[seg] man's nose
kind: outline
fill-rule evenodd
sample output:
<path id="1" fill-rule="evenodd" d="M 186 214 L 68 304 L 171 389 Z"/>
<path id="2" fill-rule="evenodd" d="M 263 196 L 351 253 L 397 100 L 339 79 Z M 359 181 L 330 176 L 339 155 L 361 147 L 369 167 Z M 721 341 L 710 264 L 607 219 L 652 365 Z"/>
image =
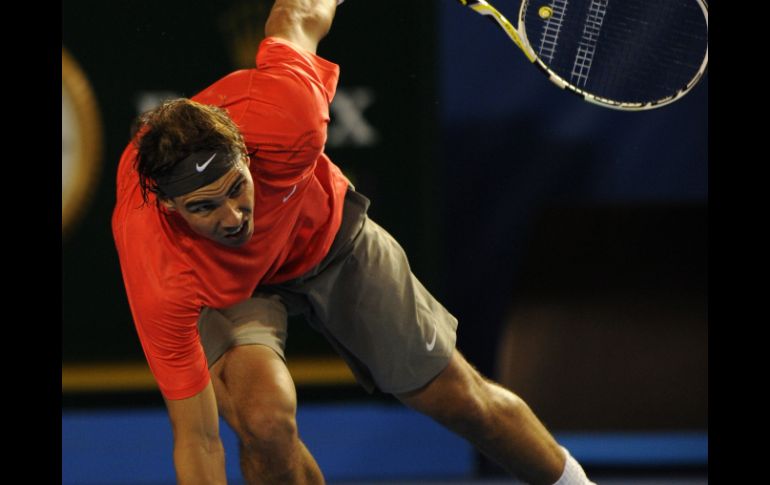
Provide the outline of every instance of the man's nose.
<path id="1" fill-rule="evenodd" d="M 222 223 L 223 229 L 227 232 L 235 232 L 239 229 L 241 224 L 243 221 L 243 213 L 236 201 L 232 200 L 225 205 L 226 213 Z"/>

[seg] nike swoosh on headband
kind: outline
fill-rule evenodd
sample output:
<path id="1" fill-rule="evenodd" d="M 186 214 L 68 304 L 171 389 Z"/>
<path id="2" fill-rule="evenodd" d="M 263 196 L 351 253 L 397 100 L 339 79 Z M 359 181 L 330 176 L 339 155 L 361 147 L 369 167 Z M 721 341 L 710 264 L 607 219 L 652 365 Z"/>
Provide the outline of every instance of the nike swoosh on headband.
<path id="1" fill-rule="evenodd" d="M 196 163 L 196 169 L 198 173 L 203 172 L 210 163 L 216 157 L 217 153 L 215 153 L 202 165 L 200 165 Z"/>

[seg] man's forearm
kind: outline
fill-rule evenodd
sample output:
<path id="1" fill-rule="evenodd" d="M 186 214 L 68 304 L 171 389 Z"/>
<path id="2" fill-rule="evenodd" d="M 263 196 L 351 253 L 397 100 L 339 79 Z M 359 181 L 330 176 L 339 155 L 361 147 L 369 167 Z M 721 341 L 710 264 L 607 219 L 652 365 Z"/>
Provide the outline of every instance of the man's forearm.
<path id="1" fill-rule="evenodd" d="M 265 35 L 281 37 L 296 43 L 309 50 L 315 52 L 318 43 L 330 30 L 336 9 L 337 0 L 276 0 L 265 26 Z"/>
<path id="2" fill-rule="evenodd" d="M 226 485 L 227 481 L 225 470 L 224 448 L 220 439 L 207 441 L 190 441 L 178 443 L 174 442 L 174 461 L 178 485 Z"/>
<path id="3" fill-rule="evenodd" d="M 174 460 L 178 483 L 184 485 L 226 484 L 224 449 L 219 434 L 219 421 L 216 400 L 211 381 L 201 392 L 189 398 L 165 401 L 168 409 L 174 436 Z"/>

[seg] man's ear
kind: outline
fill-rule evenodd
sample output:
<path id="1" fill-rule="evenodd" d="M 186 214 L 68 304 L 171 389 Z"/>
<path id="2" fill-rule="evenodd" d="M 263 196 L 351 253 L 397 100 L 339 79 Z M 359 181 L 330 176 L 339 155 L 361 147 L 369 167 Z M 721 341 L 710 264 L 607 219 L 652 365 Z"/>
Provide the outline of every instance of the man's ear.
<path id="1" fill-rule="evenodd" d="M 162 197 L 160 198 L 159 199 L 160 203 L 169 211 L 174 212 L 172 211 L 176 211 L 176 206 L 172 199 L 164 198 L 166 197 Z"/>

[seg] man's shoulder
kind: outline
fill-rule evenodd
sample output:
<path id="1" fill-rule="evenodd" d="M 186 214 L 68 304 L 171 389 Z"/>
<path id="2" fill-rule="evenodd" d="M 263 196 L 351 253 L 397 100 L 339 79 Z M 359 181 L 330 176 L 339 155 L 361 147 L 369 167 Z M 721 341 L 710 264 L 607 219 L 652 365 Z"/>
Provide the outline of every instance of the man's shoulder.
<path id="1" fill-rule="evenodd" d="M 194 101 L 204 104 L 222 107 L 229 106 L 248 98 L 253 76 L 257 69 L 243 69 L 231 73 L 221 78 L 191 98 Z"/>
<path id="2" fill-rule="evenodd" d="M 113 225 L 114 237 L 117 249 L 129 267 L 125 269 L 141 275 L 148 280 L 153 279 L 158 281 L 159 286 L 168 283 L 169 287 L 173 287 L 173 281 L 183 277 L 189 279 L 191 270 L 185 256 L 185 252 L 178 242 L 169 237 L 168 233 L 176 229 L 160 221 L 163 216 L 159 214 L 160 210 L 151 203 L 138 207 L 133 207 L 129 210 L 125 210 L 113 218 Z"/>
<path id="3" fill-rule="evenodd" d="M 194 312 L 198 305 L 200 287 L 191 266 L 176 252 L 171 250 L 165 245 L 145 244 L 137 239 L 122 247 L 121 256 L 122 270 L 125 284 L 136 311 L 140 312 L 144 318 L 163 320 L 176 316 Z"/>

